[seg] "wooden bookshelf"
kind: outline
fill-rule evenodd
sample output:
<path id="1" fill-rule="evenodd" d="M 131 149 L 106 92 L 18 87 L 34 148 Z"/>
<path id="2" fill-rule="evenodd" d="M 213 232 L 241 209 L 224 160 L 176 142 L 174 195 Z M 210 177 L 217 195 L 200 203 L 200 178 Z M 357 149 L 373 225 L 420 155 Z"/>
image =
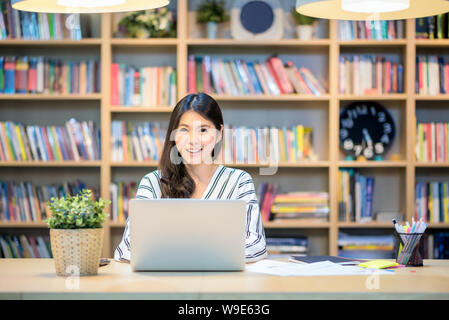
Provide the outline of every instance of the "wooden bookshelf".
<path id="1" fill-rule="evenodd" d="M 0 95 L 0 108 L 11 100 L 23 100 L 22 105 L 37 99 L 36 108 L 45 100 L 76 101 L 77 107 L 92 101 L 99 102 L 100 114 L 102 160 L 79 162 L 69 161 L 47 162 L 2 162 L 0 167 L 42 168 L 42 175 L 52 168 L 73 168 L 78 167 L 99 169 L 101 198 L 110 199 L 109 184 L 116 179 L 117 172 L 132 172 L 141 178 L 146 172 L 146 168 L 157 168 L 157 162 L 111 162 L 111 120 L 124 116 L 167 117 L 174 106 L 149 106 L 141 107 L 111 106 L 110 95 L 110 67 L 114 60 L 114 54 L 116 50 L 131 54 L 135 48 L 144 52 L 168 52 L 175 56 L 177 74 L 178 100 L 187 94 L 187 60 L 190 49 L 195 53 L 211 49 L 215 52 L 222 50 L 230 51 L 237 56 L 240 50 L 262 51 L 275 53 L 279 50 L 301 54 L 306 50 L 324 55 L 328 65 L 327 82 L 329 93 L 319 96 L 294 94 L 275 96 L 215 96 L 218 102 L 231 107 L 248 106 L 255 118 L 259 117 L 259 103 L 272 103 L 281 106 L 287 114 L 307 107 L 311 110 L 318 106 L 327 112 L 327 119 L 318 125 L 326 132 L 326 157 L 318 161 L 294 163 L 279 163 L 279 169 L 288 171 L 300 182 L 305 173 L 325 175 L 330 199 L 330 217 L 328 222 L 318 223 L 295 221 L 276 221 L 264 223 L 266 229 L 294 229 L 301 235 L 301 230 L 318 229 L 326 239 L 329 255 L 336 255 L 338 251 L 338 233 L 341 228 L 390 229 L 390 223 L 373 222 L 367 224 L 338 221 L 338 169 L 343 168 L 368 168 L 374 172 L 386 170 L 403 171 L 404 188 L 391 196 L 401 197 L 398 202 L 405 205 L 406 218 L 409 222 L 414 214 L 414 189 L 417 168 L 449 168 L 449 163 L 419 163 L 415 161 L 415 149 L 416 101 L 449 101 L 449 95 L 423 96 L 415 94 L 415 68 L 417 48 L 449 48 L 449 40 L 425 40 L 415 39 L 415 20 L 407 20 L 404 39 L 376 41 L 370 40 L 342 41 L 338 39 L 338 21 L 328 21 L 328 38 L 305 41 L 294 39 L 285 39 L 278 41 L 239 41 L 231 39 L 217 39 L 191 38 L 188 29 L 188 0 L 177 0 L 178 37 L 169 39 L 121 39 L 112 37 L 112 14 L 101 15 L 101 35 L 94 39 L 50 41 L 0 40 L 0 47 L 12 50 L 26 48 L 31 52 L 37 48 L 50 52 L 54 48 L 98 48 L 100 52 L 102 85 L 101 94 L 77 95 L 52 95 L 46 94 Z M 338 136 L 339 122 L 339 111 L 344 103 L 362 100 L 396 102 L 403 111 L 401 138 L 394 143 L 403 144 L 402 160 L 396 161 L 349 162 L 341 160 Z M 365 53 L 372 49 L 375 53 L 397 51 L 405 67 L 404 80 L 404 93 L 368 96 L 352 95 L 342 95 L 338 93 L 339 52 L 349 50 Z M 107 221 L 105 225 L 104 256 L 112 256 L 115 245 L 113 238 L 121 237 L 125 223 Z M 0 229 L 19 228 L 46 228 L 45 223 L 0 222 Z M 231 164 L 224 165 L 246 169 L 261 168 L 263 164 Z M 449 224 L 431 224 L 431 229 L 449 229 Z M 69 111 L 55 109 L 55 113 L 60 111 L 70 117 Z"/>

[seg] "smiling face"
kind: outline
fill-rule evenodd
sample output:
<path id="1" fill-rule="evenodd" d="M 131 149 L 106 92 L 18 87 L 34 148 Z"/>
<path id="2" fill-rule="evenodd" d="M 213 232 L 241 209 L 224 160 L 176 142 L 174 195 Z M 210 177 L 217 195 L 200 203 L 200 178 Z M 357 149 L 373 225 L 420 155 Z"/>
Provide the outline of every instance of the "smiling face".
<path id="1" fill-rule="evenodd" d="M 178 126 L 174 131 L 174 138 L 176 146 L 185 163 L 190 164 L 198 164 L 205 163 L 210 164 L 213 162 L 212 157 L 212 152 L 216 144 L 221 140 L 223 127 L 219 130 L 217 130 L 211 121 L 203 117 L 198 113 L 194 111 L 186 111 L 181 117 Z"/>

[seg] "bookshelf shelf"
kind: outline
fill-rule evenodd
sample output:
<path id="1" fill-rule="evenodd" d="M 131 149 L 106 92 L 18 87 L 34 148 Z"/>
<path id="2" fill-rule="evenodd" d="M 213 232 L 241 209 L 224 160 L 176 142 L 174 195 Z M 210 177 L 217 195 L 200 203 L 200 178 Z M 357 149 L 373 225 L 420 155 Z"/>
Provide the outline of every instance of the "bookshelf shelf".
<path id="1" fill-rule="evenodd" d="M 21 161 L 23 162 L 15 161 L 9 161 L 5 162 L 0 162 L 0 167 L 101 167 L 101 161 L 47 161 L 49 162 L 41 161 Z"/>
<path id="2" fill-rule="evenodd" d="M 346 222 L 339 222 L 338 225 L 339 228 L 387 228 L 393 228 L 393 226 L 392 222 L 372 222 L 366 223 Z"/>
<path id="3" fill-rule="evenodd" d="M 0 221 L 0 228 L 48 228 L 48 227 L 47 223 L 43 222 L 18 222 L 12 221 L 14 222 L 4 221 Z"/>
<path id="4" fill-rule="evenodd" d="M 215 100 L 219 101 L 290 101 L 294 102 L 299 101 L 327 101 L 331 98 L 328 94 L 320 96 L 311 95 L 289 94 L 284 95 L 273 96 L 265 95 L 253 95 L 243 96 L 221 95 L 212 95 Z"/>
<path id="5" fill-rule="evenodd" d="M 358 40 L 340 40 L 339 39 L 338 44 L 343 47 L 369 47 L 390 46 L 404 46 L 408 43 L 407 39 L 403 39 L 383 40 L 368 40 L 360 39 Z"/>
<path id="6" fill-rule="evenodd" d="M 100 101 L 102 99 L 102 95 L 99 93 L 92 94 L 0 94 L 0 100 L 96 100 Z"/>
<path id="7" fill-rule="evenodd" d="M 434 229 L 449 229 L 449 223 L 429 223 L 429 226 L 427 227 Z"/>
<path id="8" fill-rule="evenodd" d="M 114 38 L 116 39 L 111 39 L 110 42 L 112 46 L 128 46 L 133 47 L 131 46 L 146 47 L 151 47 L 153 46 L 162 47 L 166 46 L 171 47 L 177 46 L 179 44 L 179 40 L 177 38 L 145 39 L 123 38 Z"/>
<path id="9" fill-rule="evenodd" d="M 263 223 L 265 228 L 276 229 L 292 228 L 317 229 L 325 229 L 329 228 L 330 224 L 327 222 L 312 222 L 300 221 L 293 219 L 291 220 L 277 220 L 265 222 Z"/>
<path id="10" fill-rule="evenodd" d="M 440 95 L 415 95 L 414 99 L 415 98 L 418 101 L 449 101 L 449 94 L 442 94 Z"/>
<path id="11" fill-rule="evenodd" d="M 326 168 L 331 164 L 327 161 L 312 161 L 308 162 L 304 161 L 305 162 L 293 163 L 278 163 L 278 167 L 283 168 Z M 111 162 L 111 167 L 157 167 L 158 163 L 153 161 L 151 162 L 137 162 L 130 161 L 126 162 Z M 249 163 L 223 163 L 223 165 L 232 167 L 241 168 L 260 168 L 267 167 L 270 165 L 258 163 L 251 164 Z"/>
<path id="12" fill-rule="evenodd" d="M 375 95 L 340 95 L 342 94 L 338 95 L 338 99 L 341 101 L 364 100 L 375 101 L 381 100 L 384 101 L 392 100 L 390 101 L 404 101 L 408 98 L 406 94 L 395 94 Z"/>
<path id="13" fill-rule="evenodd" d="M 408 165 L 406 161 L 339 161 L 337 166 L 344 168 L 352 168 L 350 167 L 359 168 L 404 168 Z"/>
<path id="14" fill-rule="evenodd" d="M 0 40 L 0 45 L 15 46 L 55 46 L 59 47 L 64 46 L 100 46 L 102 42 L 100 38 L 89 38 L 91 39 L 72 40 L 68 39 L 62 40 L 30 40 L 16 39 Z"/>
<path id="15" fill-rule="evenodd" d="M 113 113 L 171 113 L 174 107 L 166 106 L 143 107 L 135 106 L 131 107 L 127 106 L 111 106 L 110 108 L 110 112 Z"/>
<path id="16" fill-rule="evenodd" d="M 449 39 L 415 39 L 414 41 L 417 47 L 449 47 Z"/>
<path id="17" fill-rule="evenodd" d="M 415 162 L 414 165 L 418 168 L 449 168 L 449 163 L 447 162 Z"/>
<path id="18" fill-rule="evenodd" d="M 330 39 L 318 39 L 310 40 L 306 41 L 297 39 L 283 39 L 278 41 L 260 40 L 250 40 L 246 41 L 230 39 L 195 39 L 191 38 L 186 41 L 187 45 L 192 46 L 227 46 L 250 47 L 255 47 L 259 46 L 264 47 L 326 47 L 330 45 Z"/>

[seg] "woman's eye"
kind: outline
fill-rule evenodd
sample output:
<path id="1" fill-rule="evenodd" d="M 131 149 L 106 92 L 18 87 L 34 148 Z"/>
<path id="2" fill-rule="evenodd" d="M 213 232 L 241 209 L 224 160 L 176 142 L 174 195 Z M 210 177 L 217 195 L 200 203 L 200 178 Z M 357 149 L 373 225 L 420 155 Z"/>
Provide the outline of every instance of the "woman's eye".
<path id="1" fill-rule="evenodd" d="M 208 129 L 206 128 L 201 128 L 201 132 L 203 133 L 208 132 Z"/>
<path id="2" fill-rule="evenodd" d="M 187 129 L 185 128 L 184 128 L 177 129 L 181 132 L 187 132 Z"/>

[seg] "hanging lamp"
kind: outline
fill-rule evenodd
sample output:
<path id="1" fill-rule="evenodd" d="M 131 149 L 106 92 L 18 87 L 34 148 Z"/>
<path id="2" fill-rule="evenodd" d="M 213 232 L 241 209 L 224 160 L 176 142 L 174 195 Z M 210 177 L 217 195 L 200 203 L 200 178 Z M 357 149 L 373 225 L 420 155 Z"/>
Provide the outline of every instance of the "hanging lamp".
<path id="1" fill-rule="evenodd" d="M 296 10 L 303 15 L 325 19 L 346 20 L 394 20 L 418 18 L 436 15 L 449 12 L 449 1 L 443 0 L 297 0 L 296 5 Z"/>
<path id="2" fill-rule="evenodd" d="M 162 7 L 168 5 L 170 1 L 168 0 L 11 0 L 11 4 L 14 9 L 25 11 L 53 13 L 107 13 L 116 12 L 135 11 L 151 9 Z"/>

